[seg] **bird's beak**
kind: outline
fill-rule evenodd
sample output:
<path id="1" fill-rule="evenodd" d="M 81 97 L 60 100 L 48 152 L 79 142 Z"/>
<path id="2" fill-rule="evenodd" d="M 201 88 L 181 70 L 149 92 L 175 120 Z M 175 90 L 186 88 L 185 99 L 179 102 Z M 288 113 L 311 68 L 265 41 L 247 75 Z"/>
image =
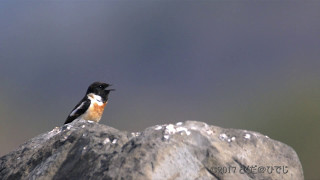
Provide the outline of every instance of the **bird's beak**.
<path id="1" fill-rule="evenodd" d="M 105 89 L 105 91 L 109 91 L 110 92 L 111 91 L 115 91 L 115 89 L 106 89 L 111 86 L 112 86 L 112 84 L 108 84 L 108 85 Z"/>

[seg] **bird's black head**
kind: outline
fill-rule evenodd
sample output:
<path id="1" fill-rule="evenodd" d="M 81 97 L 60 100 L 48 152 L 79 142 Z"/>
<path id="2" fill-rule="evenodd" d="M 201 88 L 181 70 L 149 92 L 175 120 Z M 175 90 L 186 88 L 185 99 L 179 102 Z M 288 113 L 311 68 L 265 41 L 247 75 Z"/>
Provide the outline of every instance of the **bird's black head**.
<path id="1" fill-rule="evenodd" d="M 93 93 L 93 94 L 101 96 L 104 101 L 107 101 L 108 97 L 108 93 L 109 95 L 110 91 L 114 91 L 114 89 L 105 89 L 112 85 L 106 83 L 100 82 L 95 82 L 93 83 L 89 86 L 86 94 L 88 94 Z"/>
<path id="2" fill-rule="evenodd" d="M 110 86 L 109 84 L 101 82 L 95 82 L 93 83 L 88 87 L 87 94 L 93 93 L 97 95 L 99 95 L 99 93 L 104 91 L 105 89 L 106 88 Z"/>

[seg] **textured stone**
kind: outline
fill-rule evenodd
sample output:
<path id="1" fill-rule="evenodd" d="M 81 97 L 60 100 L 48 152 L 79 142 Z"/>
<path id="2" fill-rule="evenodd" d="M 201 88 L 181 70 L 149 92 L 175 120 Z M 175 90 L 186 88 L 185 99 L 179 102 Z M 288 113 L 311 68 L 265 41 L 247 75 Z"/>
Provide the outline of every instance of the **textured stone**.
<path id="1" fill-rule="evenodd" d="M 241 179 L 245 180 L 252 179 L 275 179 L 304 180 L 302 168 L 298 156 L 292 148 L 280 142 L 271 139 L 259 133 L 250 131 L 233 129 L 225 129 L 195 121 L 188 121 L 183 123 L 159 125 L 148 128 L 140 133 L 128 133 L 100 124 L 83 121 L 76 121 L 40 135 L 26 142 L 16 150 L 0 158 L 0 179 L 156 179 L 221 179 L 226 180 Z"/>

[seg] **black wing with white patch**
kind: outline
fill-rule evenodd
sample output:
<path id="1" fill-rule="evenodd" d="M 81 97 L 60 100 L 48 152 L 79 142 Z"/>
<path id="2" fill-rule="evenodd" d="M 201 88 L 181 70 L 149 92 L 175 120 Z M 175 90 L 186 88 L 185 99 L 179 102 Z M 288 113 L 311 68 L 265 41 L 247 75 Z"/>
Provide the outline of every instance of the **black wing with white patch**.
<path id="1" fill-rule="evenodd" d="M 75 107 L 71 112 L 67 118 L 64 124 L 70 123 L 71 122 L 76 119 L 80 116 L 86 112 L 89 107 L 91 102 L 90 99 L 86 98 L 88 97 L 86 95 Z"/>

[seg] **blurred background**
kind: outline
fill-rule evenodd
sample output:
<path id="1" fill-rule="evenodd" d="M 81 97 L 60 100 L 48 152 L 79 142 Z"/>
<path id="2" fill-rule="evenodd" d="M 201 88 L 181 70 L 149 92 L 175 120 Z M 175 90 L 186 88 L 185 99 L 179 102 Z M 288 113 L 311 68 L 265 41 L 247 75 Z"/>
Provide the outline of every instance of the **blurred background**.
<path id="1" fill-rule="evenodd" d="M 292 146 L 296 151 L 302 163 L 306 180 L 319 180 L 320 144 L 320 5 L 319 1 L 298 2 L 282 1 L 135 1 L 19 1 L 0 1 L 0 156 L 12 151 L 28 139 L 62 125 L 68 114 L 84 95 L 89 84 L 98 80 L 114 84 L 116 91 L 111 94 L 108 106 L 100 123 L 122 130 L 131 131 L 141 131 L 152 125 L 192 120 L 202 121 L 209 124 L 229 128 L 237 128 L 256 131 Z"/>

